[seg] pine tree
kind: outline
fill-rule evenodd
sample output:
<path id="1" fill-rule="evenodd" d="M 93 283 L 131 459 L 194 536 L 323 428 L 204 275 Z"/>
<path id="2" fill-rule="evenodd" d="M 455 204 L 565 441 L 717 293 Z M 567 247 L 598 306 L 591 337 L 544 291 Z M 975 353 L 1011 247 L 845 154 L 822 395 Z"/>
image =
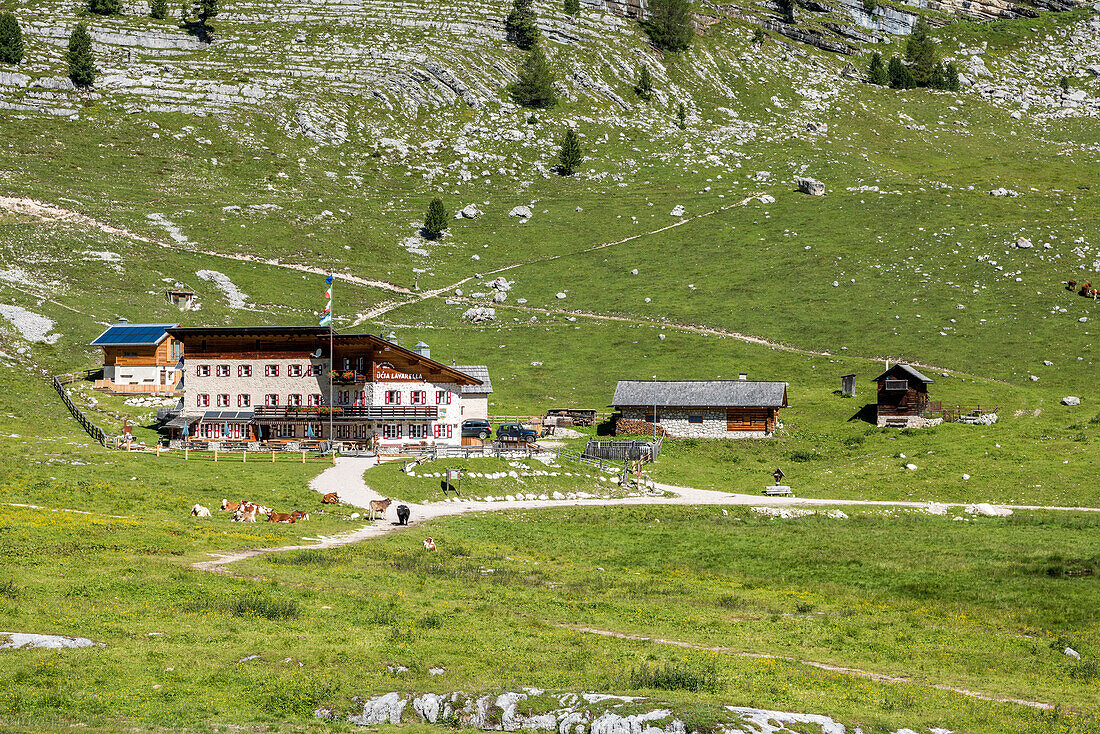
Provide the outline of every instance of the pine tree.
<path id="1" fill-rule="evenodd" d="M 564 12 L 569 15 L 574 17 L 578 15 L 581 9 L 579 0 L 564 0 L 563 7 Z"/>
<path id="2" fill-rule="evenodd" d="M 203 40 L 208 42 L 212 40 L 213 32 L 209 25 L 209 21 L 219 14 L 219 5 L 218 0 L 194 0 L 193 11 L 198 20 L 203 36 Z"/>
<path id="3" fill-rule="evenodd" d="M 937 62 L 933 68 L 927 85 L 933 89 L 942 90 L 947 88 L 946 83 L 946 71 L 942 62 Z"/>
<path id="4" fill-rule="evenodd" d="M 636 84 L 634 90 L 639 98 L 646 101 L 650 100 L 652 96 L 652 79 L 648 67 L 643 65 Z"/>
<path id="5" fill-rule="evenodd" d="M 912 73 L 907 66 L 896 57 L 892 57 L 888 65 L 888 70 L 889 84 L 892 88 L 899 89 L 910 89 L 918 86 L 916 81 Z"/>
<path id="6" fill-rule="evenodd" d="M 945 70 L 945 89 L 956 92 L 960 90 L 959 74 L 958 70 L 954 63 L 949 61 L 946 65 Z"/>
<path id="7" fill-rule="evenodd" d="M 72 32 L 69 41 L 67 55 L 70 80 L 78 87 L 86 87 L 93 84 L 97 71 L 94 65 L 94 59 L 92 53 L 92 42 L 91 37 L 83 23 L 78 23 Z"/>
<path id="8" fill-rule="evenodd" d="M 120 14 L 122 10 L 121 0 L 88 0 L 88 10 L 93 13 L 107 16 Z"/>
<path id="9" fill-rule="evenodd" d="M 684 104 L 682 101 L 678 103 L 677 111 L 678 127 L 682 130 L 686 129 L 686 109 Z"/>
<path id="10" fill-rule="evenodd" d="M 885 66 L 880 55 L 877 51 L 872 53 L 868 73 L 870 83 L 882 86 L 887 86 L 890 80 Z"/>
<path id="11" fill-rule="evenodd" d="M 160 20 L 165 20 L 168 16 L 168 4 L 167 0 L 151 0 L 150 9 L 150 16 L 155 19 Z"/>
<path id="12" fill-rule="evenodd" d="M 660 48 L 666 51 L 682 51 L 689 47 L 693 34 L 689 0 L 651 0 L 645 27 L 653 42 Z"/>
<path id="13" fill-rule="evenodd" d="M 926 20 L 922 17 L 915 24 L 913 30 L 906 43 L 905 58 L 916 81 L 919 86 L 929 86 L 931 82 L 931 76 L 937 62 L 937 53 L 936 46 L 930 34 L 930 28 Z"/>
<path id="14" fill-rule="evenodd" d="M 519 70 L 519 80 L 511 85 L 509 91 L 513 101 L 523 106 L 545 108 L 551 107 L 558 101 L 553 86 L 554 76 L 547 60 L 540 47 L 536 45 L 531 48 Z"/>
<path id="15" fill-rule="evenodd" d="M 568 128 L 565 133 L 561 141 L 561 148 L 558 155 L 558 164 L 557 169 L 559 174 L 567 176 L 572 175 L 584 157 L 580 145 L 579 138 L 576 133 L 572 128 Z"/>
<path id="16" fill-rule="evenodd" d="M 21 63 L 24 55 L 22 32 L 16 17 L 10 12 L 0 12 L 0 63 L 15 64 Z"/>
<path id="17" fill-rule="evenodd" d="M 425 237 L 432 240 L 438 239 L 446 228 L 448 222 L 446 212 L 440 198 L 434 198 L 430 203 L 427 210 L 423 232 Z"/>
<path id="18" fill-rule="evenodd" d="M 766 38 L 765 31 L 761 28 L 758 27 L 754 29 L 752 40 L 753 44 L 762 45 Z"/>
<path id="19" fill-rule="evenodd" d="M 513 7 L 506 19 L 505 24 L 508 40 L 516 44 L 519 48 L 530 49 L 537 44 L 540 37 L 540 31 L 537 24 L 537 17 L 532 6 L 532 0 L 513 0 Z"/>

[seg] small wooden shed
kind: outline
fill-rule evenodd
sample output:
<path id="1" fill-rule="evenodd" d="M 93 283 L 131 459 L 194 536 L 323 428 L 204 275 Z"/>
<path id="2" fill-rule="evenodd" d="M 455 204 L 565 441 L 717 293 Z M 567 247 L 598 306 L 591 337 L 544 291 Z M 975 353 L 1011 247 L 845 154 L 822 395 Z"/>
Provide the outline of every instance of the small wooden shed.
<path id="1" fill-rule="evenodd" d="M 911 427 L 921 425 L 925 419 L 925 415 L 929 407 L 928 385 L 934 382 L 909 365 L 897 364 L 886 370 L 873 380 L 877 383 L 877 426 L 882 427 Z"/>

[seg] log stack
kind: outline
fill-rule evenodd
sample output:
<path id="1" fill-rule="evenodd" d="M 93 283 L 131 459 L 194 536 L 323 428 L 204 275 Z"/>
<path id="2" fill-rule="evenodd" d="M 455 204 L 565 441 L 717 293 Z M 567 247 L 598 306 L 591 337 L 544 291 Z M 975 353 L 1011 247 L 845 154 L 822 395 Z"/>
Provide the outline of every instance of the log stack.
<path id="1" fill-rule="evenodd" d="M 654 424 L 646 421 L 626 419 L 619 417 L 615 424 L 615 435 L 644 435 L 653 436 L 655 427 Z M 656 434 L 667 437 L 667 433 L 663 427 L 656 425 Z"/>

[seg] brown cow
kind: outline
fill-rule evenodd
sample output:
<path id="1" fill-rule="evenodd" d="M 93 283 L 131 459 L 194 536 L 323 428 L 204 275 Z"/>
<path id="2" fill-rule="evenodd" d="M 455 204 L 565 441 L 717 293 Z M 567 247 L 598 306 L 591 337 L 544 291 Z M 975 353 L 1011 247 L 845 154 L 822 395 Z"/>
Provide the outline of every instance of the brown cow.
<path id="1" fill-rule="evenodd" d="M 241 506 L 242 502 L 230 502 L 223 498 L 220 508 L 223 511 L 227 511 L 232 512 L 237 510 Z"/>
<path id="2" fill-rule="evenodd" d="M 322 499 L 322 504 L 339 504 L 339 500 L 337 492 L 332 492 L 324 495 Z"/>
<path id="3" fill-rule="evenodd" d="M 309 516 L 308 512 L 300 510 L 294 510 L 290 515 L 297 520 L 308 520 Z"/>
<path id="4" fill-rule="evenodd" d="M 280 513 L 272 511 L 268 516 L 268 522 L 278 522 L 290 524 L 296 522 L 296 517 L 292 514 Z"/>
<path id="5" fill-rule="evenodd" d="M 385 513 L 392 501 L 389 497 L 383 500 L 371 500 L 369 504 L 369 513 L 368 518 L 369 520 L 384 519 Z"/>

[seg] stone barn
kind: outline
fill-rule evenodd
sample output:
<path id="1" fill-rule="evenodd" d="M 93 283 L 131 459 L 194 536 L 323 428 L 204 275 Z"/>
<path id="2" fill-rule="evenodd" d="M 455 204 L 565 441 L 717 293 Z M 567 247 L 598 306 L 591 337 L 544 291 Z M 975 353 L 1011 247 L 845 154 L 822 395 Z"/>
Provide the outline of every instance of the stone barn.
<path id="1" fill-rule="evenodd" d="M 618 382 L 612 404 L 625 421 L 656 422 L 668 436 L 675 438 L 742 438 L 771 436 L 779 425 L 778 410 L 787 407 L 787 383 L 775 381 L 749 381 L 744 375 L 741 380 L 711 381 L 647 381 L 623 380 Z"/>
<path id="2" fill-rule="evenodd" d="M 877 399 L 877 426 L 882 427 L 923 427 L 927 422 L 927 415 L 930 407 L 928 387 L 934 381 L 908 365 L 897 364 L 887 370 L 874 379 L 878 386 Z"/>

